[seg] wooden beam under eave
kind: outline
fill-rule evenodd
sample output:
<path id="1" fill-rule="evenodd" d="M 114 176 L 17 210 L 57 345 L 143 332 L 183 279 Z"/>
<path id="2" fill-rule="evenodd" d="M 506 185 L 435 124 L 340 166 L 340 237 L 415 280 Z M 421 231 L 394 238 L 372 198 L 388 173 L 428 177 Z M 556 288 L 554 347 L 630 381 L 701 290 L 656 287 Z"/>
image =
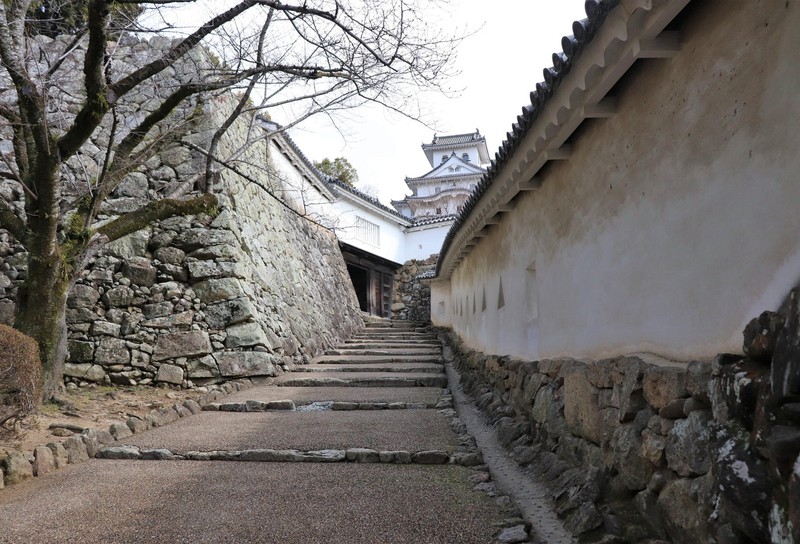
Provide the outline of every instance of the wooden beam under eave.
<path id="1" fill-rule="evenodd" d="M 489 225 L 499 225 L 502 219 L 500 213 L 498 213 L 486 219 L 486 224 Z"/>
<path id="2" fill-rule="evenodd" d="M 617 102 L 615 97 L 606 97 L 599 102 L 594 104 L 586 104 L 583 109 L 583 117 L 588 118 L 609 118 L 617 113 Z"/>
<path id="3" fill-rule="evenodd" d="M 673 58 L 680 50 L 680 33 L 676 31 L 665 31 L 658 36 L 652 39 L 643 39 L 633 45 L 633 54 L 637 59 L 652 58 Z"/>

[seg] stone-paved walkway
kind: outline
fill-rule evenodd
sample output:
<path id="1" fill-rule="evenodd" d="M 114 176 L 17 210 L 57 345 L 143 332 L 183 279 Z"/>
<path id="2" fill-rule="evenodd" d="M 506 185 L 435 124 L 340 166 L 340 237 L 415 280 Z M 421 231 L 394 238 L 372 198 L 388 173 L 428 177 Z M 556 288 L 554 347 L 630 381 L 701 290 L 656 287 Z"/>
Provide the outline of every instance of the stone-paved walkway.
<path id="1" fill-rule="evenodd" d="M 472 438 L 455 414 L 442 359 L 441 345 L 427 329 L 414 325 L 377 321 L 340 348 L 267 384 L 237 392 L 205 407 L 201 413 L 134 436 L 103 449 L 94 460 L 19 484 L 0 493 L 0 542 L 137 542 L 248 543 L 461 543 L 528 542 L 528 536 L 509 498 L 498 494 Z"/>

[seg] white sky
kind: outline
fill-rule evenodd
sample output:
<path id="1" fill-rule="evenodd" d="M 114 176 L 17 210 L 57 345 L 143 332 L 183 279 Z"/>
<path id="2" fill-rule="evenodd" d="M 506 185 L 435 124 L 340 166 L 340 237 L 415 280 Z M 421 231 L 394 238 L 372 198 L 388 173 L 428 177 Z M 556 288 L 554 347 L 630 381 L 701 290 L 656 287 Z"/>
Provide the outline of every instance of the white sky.
<path id="1" fill-rule="evenodd" d="M 448 30 L 470 30 L 476 33 L 464 41 L 457 52 L 455 70 L 461 74 L 447 84 L 448 88 L 460 90 L 455 97 L 427 94 L 418 98 L 432 115 L 425 119 L 431 128 L 380 107 L 371 105 L 335 114 L 334 122 L 322 115 L 306 120 L 292 129 L 290 134 L 310 160 L 345 156 L 359 172 L 360 184 L 375 187 L 380 200 L 386 204 L 410 192 L 404 182 L 406 176 L 417 177 L 431 168 L 419 146 L 432 140 L 434 133 L 449 134 L 473 132 L 477 127 L 485 137 L 492 158 L 523 108 L 529 101 L 529 94 L 543 78 L 542 70 L 552 65 L 551 54 L 561 50 L 561 37 L 572 33 L 572 22 L 585 17 L 584 0 L 450 0 L 444 9 L 449 15 L 438 9 L 430 15 Z M 200 0 L 161 11 L 167 20 L 179 26 L 196 24 L 230 4 L 234 0 Z M 281 119 L 272 111 L 274 121 L 286 124 L 292 119 Z"/>
<path id="2" fill-rule="evenodd" d="M 461 73 L 450 87 L 464 90 L 455 98 L 431 97 L 427 105 L 435 114 L 433 130 L 373 105 L 338 115 L 336 127 L 321 115 L 292 129 L 291 136 L 312 161 L 342 156 L 348 159 L 358 171 L 361 184 L 376 186 L 380 200 L 386 204 L 410 192 L 403 181 L 406 176 L 418 176 L 431 169 L 419 145 L 431 141 L 434 134 L 467 133 L 478 128 L 486 138 L 491 158 L 497 150 L 523 106 L 529 104 L 529 94 L 543 78 L 542 69 L 552 66 L 551 54 L 561 50 L 561 37 L 570 34 L 572 22 L 585 17 L 583 0 L 454 0 L 454 19 L 445 23 L 457 27 L 481 28 L 476 34 L 465 41 L 458 52 L 457 68 Z"/>

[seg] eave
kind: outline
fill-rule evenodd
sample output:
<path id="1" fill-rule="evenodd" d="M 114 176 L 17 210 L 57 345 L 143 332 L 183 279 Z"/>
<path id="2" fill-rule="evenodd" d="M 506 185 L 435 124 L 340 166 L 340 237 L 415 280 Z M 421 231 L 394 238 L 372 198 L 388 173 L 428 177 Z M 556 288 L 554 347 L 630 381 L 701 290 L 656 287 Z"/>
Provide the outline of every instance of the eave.
<path id="1" fill-rule="evenodd" d="M 444 241 L 437 266 L 437 276 L 441 279 L 449 279 L 458 265 L 506 214 L 513 209 L 515 197 L 521 192 L 535 190 L 542 181 L 535 176 L 549 160 L 569 160 L 570 149 L 566 142 L 584 120 L 613 116 L 616 110 L 614 98 L 606 95 L 639 58 L 671 58 L 679 49 L 679 35 L 663 30 L 691 0 L 609 0 L 602 2 L 590 0 L 587 4 L 588 19 L 573 24 L 575 35 L 564 38 L 565 52 L 553 54 L 555 67 L 544 69 L 545 81 L 531 94 L 532 104 L 524 108 L 477 189 L 464 206 Z"/>

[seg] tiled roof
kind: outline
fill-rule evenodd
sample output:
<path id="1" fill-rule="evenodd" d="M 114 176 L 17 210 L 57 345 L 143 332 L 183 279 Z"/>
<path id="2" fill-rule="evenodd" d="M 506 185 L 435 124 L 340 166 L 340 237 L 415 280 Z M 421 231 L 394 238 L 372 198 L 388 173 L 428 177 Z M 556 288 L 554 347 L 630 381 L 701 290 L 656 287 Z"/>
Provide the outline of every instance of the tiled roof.
<path id="1" fill-rule="evenodd" d="M 384 211 L 405 221 L 409 221 L 411 219 L 390 208 L 382 203 L 376 198 L 365 193 L 343 182 L 337 178 L 331 176 L 327 176 L 327 180 L 328 184 L 334 187 L 338 191 L 345 191 L 361 199 L 366 201 Z"/>
<path id="2" fill-rule="evenodd" d="M 442 147 L 465 144 L 467 143 L 485 141 L 484 137 L 479 134 L 481 133 L 477 130 L 473 133 L 440 136 L 434 135 L 432 142 L 428 144 L 422 144 L 422 148 L 426 149 L 434 147 Z"/>
<path id="3" fill-rule="evenodd" d="M 441 223 L 450 221 L 455 219 L 457 217 L 454 215 L 447 215 L 443 216 L 433 216 L 421 217 L 415 218 L 412 226 L 423 226 L 437 223 Z"/>
<path id="4" fill-rule="evenodd" d="M 331 190 L 330 177 L 316 168 L 313 163 L 302 151 L 290 136 L 287 131 L 283 130 L 283 126 L 275 122 L 262 117 L 259 117 L 262 123 L 274 131 L 281 131 L 280 134 L 284 140 L 292 150 L 300 159 L 307 168 L 318 178 L 318 180 L 326 189 Z"/>
<path id="5" fill-rule="evenodd" d="M 501 169 L 505 166 L 506 160 L 511 157 L 563 79 L 569 72 L 573 64 L 580 56 L 585 46 L 590 43 L 612 9 L 617 6 L 620 0 L 587 0 L 585 6 L 587 18 L 574 22 L 572 26 L 573 34 L 562 38 L 561 44 L 563 51 L 552 54 L 553 66 L 543 70 L 544 81 L 537 84 L 535 90 L 530 93 L 530 104 L 523 107 L 522 112 L 516 119 L 506 137 L 475 190 L 465 203 L 445 238 L 440 253 L 441 257 L 446 255 L 455 235 L 496 178 Z M 440 275 L 444 258 L 439 258 L 435 274 Z"/>
<path id="6" fill-rule="evenodd" d="M 461 178 L 463 177 L 480 175 L 487 170 L 478 165 L 464 160 L 460 157 L 457 156 L 453 157 L 462 164 L 468 167 L 475 168 L 482 172 L 474 172 L 468 171 L 461 173 L 438 177 L 428 177 L 437 170 L 441 168 L 442 164 L 436 166 L 424 174 L 418 177 L 406 177 L 405 181 L 407 184 L 416 182 L 427 181 L 445 181 L 451 178 Z"/>

